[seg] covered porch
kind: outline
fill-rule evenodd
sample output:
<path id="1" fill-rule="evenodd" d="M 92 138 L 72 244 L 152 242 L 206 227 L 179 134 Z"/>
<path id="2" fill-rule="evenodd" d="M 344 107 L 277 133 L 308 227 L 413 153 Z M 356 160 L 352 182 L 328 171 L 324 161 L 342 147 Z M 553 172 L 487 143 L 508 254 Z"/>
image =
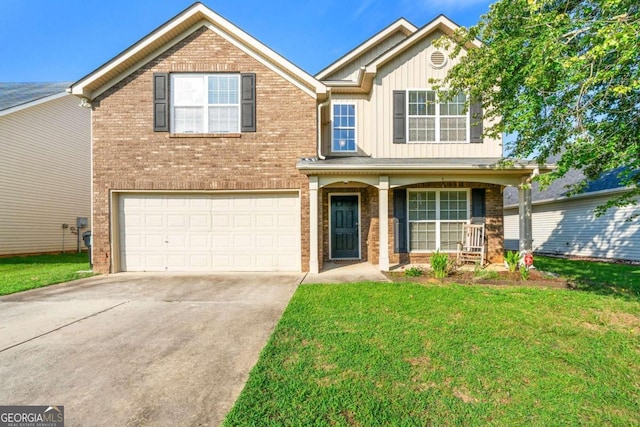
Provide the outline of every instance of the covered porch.
<path id="1" fill-rule="evenodd" d="M 369 261 L 381 271 L 386 271 L 395 266 L 417 263 L 427 263 L 434 250 L 455 254 L 463 223 L 485 224 L 487 247 L 487 261 L 500 264 L 503 260 L 503 206 L 502 191 L 507 185 L 520 188 L 520 246 L 522 250 L 531 250 L 531 214 L 530 181 L 534 176 L 551 169 L 528 163 L 516 163 L 506 166 L 498 159 L 376 159 L 365 157 L 328 159 L 303 159 L 298 164 L 298 169 L 309 177 L 310 241 L 309 267 L 312 274 L 320 272 L 326 262 Z"/>

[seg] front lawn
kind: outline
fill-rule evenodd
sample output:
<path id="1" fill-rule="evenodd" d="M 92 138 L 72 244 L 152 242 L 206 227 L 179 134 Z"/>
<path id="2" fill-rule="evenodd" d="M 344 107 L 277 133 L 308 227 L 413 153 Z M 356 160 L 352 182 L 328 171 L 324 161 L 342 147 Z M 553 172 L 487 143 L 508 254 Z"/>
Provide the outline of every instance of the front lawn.
<path id="1" fill-rule="evenodd" d="M 640 304 L 635 301 L 584 292 L 541 288 L 495 288 L 454 285 L 423 285 L 403 283 L 356 283 L 340 285 L 304 285 L 299 287 L 253 371 L 247 384 L 225 422 L 226 426 L 307 426 L 326 426 L 527 425 L 640 425 Z"/>
<path id="2" fill-rule="evenodd" d="M 631 298 L 640 299 L 640 265 L 634 265 L 615 263 L 595 262 L 580 260 L 570 260 L 559 258 L 535 256 L 535 266 L 541 270 L 552 272 L 571 280 L 578 289 L 599 293 L 605 295 L 617 295 Z"/>
<path id="3" fill-rule="evenodd" d="M 0 295 L 4 295 L 72 280 L 93 275 L 90 273 L 77 273 L 81 271 L 86 271 L 90 269 L 87 253 L 69 253 L 65 254 L 28 256 L 20 257 L 0 258 Z"/>

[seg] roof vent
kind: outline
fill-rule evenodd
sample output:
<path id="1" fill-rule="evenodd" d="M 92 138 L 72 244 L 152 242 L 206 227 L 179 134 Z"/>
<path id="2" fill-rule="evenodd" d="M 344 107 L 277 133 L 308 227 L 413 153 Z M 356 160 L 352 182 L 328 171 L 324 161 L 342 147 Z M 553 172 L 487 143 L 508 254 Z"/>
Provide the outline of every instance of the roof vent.
<path id="1" fill-rule="evenodd" d="M 437 69 L 441 68 L 445 66 L 447 61 L 447 58 L 443 52 L 436 50 L 430 56 L 429 61 L 430 59 L 430 64 L 432 67 Z"/>

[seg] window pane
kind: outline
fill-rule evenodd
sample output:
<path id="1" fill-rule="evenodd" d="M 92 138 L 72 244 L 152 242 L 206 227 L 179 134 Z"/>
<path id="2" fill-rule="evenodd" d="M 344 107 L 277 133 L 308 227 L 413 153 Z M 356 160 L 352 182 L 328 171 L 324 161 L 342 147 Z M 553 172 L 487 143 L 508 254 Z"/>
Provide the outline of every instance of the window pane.
<path id="1" fill-rule="evenodd" d="M 466 116 L 461 118 L 440 118 L 440 141 L 466 141 L 466 137 L 467 121 Z"/>
<path id="2" fill-rule="evenodd" d="M 409 116 L 435 116 L 435 91 L 409 91 Z"/>
<path id="3" fill-rule="evenodd" d="M 173 77 L 173 96 L 172 100 L 174 105 L 187 106 L 201 106 L 203 103 L 203 76 L 179 76 L 177 75 Z"/>
<path id="4" fill-rule="evenodd" d="M 235 106 L 229 106 L 225 107 L 209 107 L 209 133 L 236 133 L 240 131 L 239 126 L 239 107 Z"/>
<path id="5" fill-rule="evenodd" d="M 355 130 L 356 123 L 355 110 L 355 104 L 333 104 L 333 120 L 332 143 L 332 151 L 336 152 L 343 151 L 356 151 Z"/>
<path id="6" fill-rule="evenodd" d="M 440 222 L 440 250 L 457 250 L 457 246 L 458 242 L 462 242 L 463 234 L 463 223 L 459 222 Z"/>
<path id="7" fill-rule="evenodd" d="M 201 133 L 204 131 L 203 114 L 203 108 L 197 107 L 175 107 L 174 112 L 174 133 Z"/>
<path id="8" fill-rule="evenodd" d="M 432 222 L 429 223 L 425 222 L 414 222 L 409 224 L 410 228 L 410 251 L 432 251 L 436 249 L 435 246 L 436 245 L 435 236 L 436 224 Z"/>
<path id="9" fill-rule="evenodd" d="M 239 94 L 238 95 L 239 76 L 235 75 L 217 75 L 215 76 L 209 76 L 208 81 L 208 103 L 212 105 L 221 105 L 238 104 Z"/>
<path id="10" fill-rule="evenodd" d="M 440 216 L 441 220 L 458 220 L 463 221 L 468 219 L 467 212 L 467 192 L 463 191 L 442 191 L 440 194 Z"/>
<path id="11" fill-rule="evenodd" d="M 417 192 L 411 191 L 409 194 L 409 220 L 436 220 L 435 201 L 435 192 L 431 191 L 423 191 Z"/>
<path id="12" fill-rule="evenodd" d="M 435 141 L 435 118 L 423 117 L 425 118 L 409 118 L 409 142 L 425 142 Z"/>

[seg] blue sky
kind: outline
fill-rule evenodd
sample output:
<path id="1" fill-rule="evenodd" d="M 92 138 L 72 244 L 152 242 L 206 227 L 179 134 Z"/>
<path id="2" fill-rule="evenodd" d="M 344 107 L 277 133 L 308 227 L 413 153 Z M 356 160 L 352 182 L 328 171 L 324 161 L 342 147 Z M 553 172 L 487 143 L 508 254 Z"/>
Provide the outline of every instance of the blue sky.
<path id="1" fill-rule="evenodd" d="M 89 73 L 192 4 L 193 0 L 0 0 L 0 82 L 29 82 L 74 81 Z M 460 25 L 469 26 L 475 24 L 481 15 L 487 12 L 491 1 L 481 0 L 311 0 L 287 1 L 283 0 L 204 0 L 203 3 L 308 72 L 314 74 L 398 18 L 403 16 L 419 28 L 441 13 L 446 15 Z"/>

